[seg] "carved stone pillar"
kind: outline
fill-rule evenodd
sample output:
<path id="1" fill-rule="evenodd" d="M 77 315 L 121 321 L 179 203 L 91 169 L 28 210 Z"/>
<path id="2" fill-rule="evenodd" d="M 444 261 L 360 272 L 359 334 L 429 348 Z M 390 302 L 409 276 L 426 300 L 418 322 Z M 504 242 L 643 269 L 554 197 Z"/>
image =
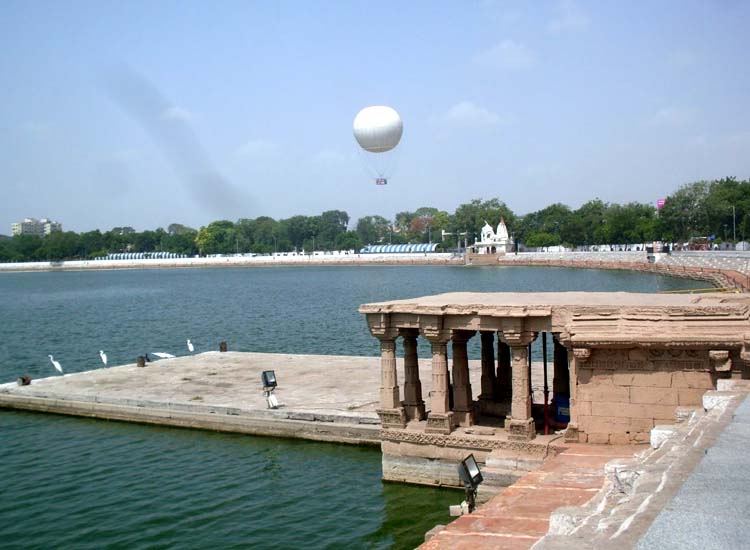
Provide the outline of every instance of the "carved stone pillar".
<path id="1" fill-rule="evenodd" d="M 495 394 L 496 400 L 506 400 L 511 398 L 512 394 L 512 378 L 511 355 L 510 348 L 507 343 L 501 340 L 502 335 L 498 333 L 498 364 L 497 369 Z"/>
<path id="2" fill-rule="evenodd" d="M 427 418 L 427 425 L 425 431 L 429 433 L 436 433 L 449 434 L 452 429 L 452 413 L 449 408 L 449 379 L 447 355 L 447 344 L 451 336 L 451 330 L 424 329 L 421 334 L 431 342 L 432 360 L 432 390 L 430 400 L 430 411 Z"/>
<path id="3" fill-rule="evenodd" d="M 469 376 L 467 345 L 468 340 L 474 335 L 474 331 L 467 331 L 459 330 L 453 332 L 452 338 L 453 356 L 453 424 L 459 426 L 470 426 L 474 424 L 474 412 L 471 387 Z"/>
<path id="4" fill-rule="evenodd" d="M 485 331 L 480 332 L 481 344 L 481 393 L 479 397 L 480 400 L 495 401 L 495 396 L 496 377 L 495 370 L 494 337 L 494 332 Z"/>
<path id="5" fill-rule="evenodd" d="M 591 349 L 587 348 L 572 348 L 572 357 L 569 363 L 570 390 L 570 404 L 569 409 L 570 421 L 565 433 L 565 440 L 569 442 L 579 442 L 578 423 L 578 409 L 576 400 L 578 372 L 581 367 L 591 357 Z"/>
<path id="6" fill-rule="evenodd" d="M 381 359 L 380 407 L 377 411 L 383 428 L 403 428 L 406 423 L 405 412 L 400 402 L 396 366 L 395 341 L 398 335 L 397 329 L 388 328 L 374 334 L 380 340 Z"/>
<path id="7" fill-rule="evenodd" d="M 570 397 L 570 379 L 568 361 L 568 353 L 566 348 L 560 343 L 556 337 L 553 337 L 554 346 L 553 361 L 554 368 L 553 379 L 553 395 L 556 396 Z"/>
<path id="8" fill-rule="evenodd" d="M 422 395 L 422 390 L 419 372 L 417 349 L 417 342 L 418 330 L 414 329 L 404 329 L 399 332 L 403 338 L 404 352 L 404 397 L 403 406 L 408 420 L 424 420 L 426 417 L 425 406 Z"/>
<path id="9" fill-rule="evenodd" d="M 508 437 L 512 440 L 530 440 L 536 436 L 534 421 L 531 414 L 531 397 L 529 389 L 528 346 L 534 337 L 534 333 L 529 331 L 521 331 L 517 332 L 503 331 L 503 338 L 510 347 L 512 360 L 512 393 L 510 418 L 506 420 L 506 427 L 509 433 Z"/>

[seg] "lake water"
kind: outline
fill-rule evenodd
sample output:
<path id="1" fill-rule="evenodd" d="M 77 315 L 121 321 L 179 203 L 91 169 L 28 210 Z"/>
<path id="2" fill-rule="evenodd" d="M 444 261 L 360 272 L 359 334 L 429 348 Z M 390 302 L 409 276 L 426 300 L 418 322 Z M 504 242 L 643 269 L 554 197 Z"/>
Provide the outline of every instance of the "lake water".
<path id="1" fill-rule="evenodd" d="M 4 548 L 414 548 L 433 525 L 448 522 L 447 506 L 462 500 L 460 492 L 381 483 L 378 449 L 147 426 L 0 410 L 0 545 Z M 362 303 L 456 291 L 536 291 L 569 290 L 650 292 L 706 286 L 702 283 L 630 272 L 552 268 L 385 267 L 232 268 L 0 274 L 0 382 L 11 381 L 25 373 L 38 377 L 55 375 L 46 355 L 52 353 L 68 373 L 101 367 L 98 350 L 105 349 L 111 365 L 134 362 L 136 355 L 156 350 L 185 355 L 187 337 L 194 342 L 197 352 L 217 349 L 219 341 L 228 341 L 229 350 L 318 354 L 378 355 L 378 346 L 357 309 Z"/>

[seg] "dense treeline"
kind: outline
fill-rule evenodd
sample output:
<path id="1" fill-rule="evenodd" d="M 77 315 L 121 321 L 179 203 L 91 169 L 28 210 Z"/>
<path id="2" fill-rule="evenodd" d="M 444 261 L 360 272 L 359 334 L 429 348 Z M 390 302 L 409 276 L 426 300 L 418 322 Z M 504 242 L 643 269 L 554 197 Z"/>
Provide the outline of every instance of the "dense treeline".
<path id="1" fill-rule="evenodd" d="M 356 249 L 366 244 L 389 243 L 442 242 L 446 248 L 455 247 L 458 239 L 473 242 L 485 220 L 495 226 L 502 217 L 512 234 L 528 247 L 563 245 L 572 246 L 613 243 L 641 243 L 654 240 L 677 242 L 713 235 L 717 241 L 750 238 L 750 181 L 727 178 L 710 182 L 697 182 L 683 186 L 667 198 L 665 205 L 658 211 L 654 206 L 640 203 L 612 204 L 595 199 L 574 210 L 559 202 L 523 216 L 516 215 L 500 199 L 476 200 L 460 205 L 453 214 L 429 206 L 398 213 L 392 221 L 378 215 L 363 216 L 351 229 L 347 212 L 336 210 L 327 211 L 318 216 L 299 216 L 278 220 L 268 217 L 249 219 L 215 221 L 197 230 L 175 223 L 166 228 L 136 232 L 132 227 L 116 227 L 104 233 L 98 230 L 77 234 L 73 232 L 55 233 L 45 237 L 19 236 L 0 240 L 0 261 L 57 260 L 103 256 L 109 253 L 128 251 L 146 252 L 165 251 L 188 255 Z"/>

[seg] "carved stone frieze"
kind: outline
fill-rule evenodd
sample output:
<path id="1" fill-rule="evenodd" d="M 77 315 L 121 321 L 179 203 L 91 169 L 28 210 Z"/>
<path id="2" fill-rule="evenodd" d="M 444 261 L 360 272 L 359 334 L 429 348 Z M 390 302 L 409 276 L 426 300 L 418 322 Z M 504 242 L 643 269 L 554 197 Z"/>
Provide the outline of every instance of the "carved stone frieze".
<path id="1" fill-rule="evenodd" d="M 591 355 L 591 348 L 586 348 L 577 347 L 573 349 L 573 354 L 577 361 L 578 365 L 583 365 L 587 362 Z"/>
<path id="2" fill-rule="evenodd" d="M 420 445 L 433 445 L 439 447 L 472 448 L 483 450 L 503 449 L 526 454 L 543 456 L 547 445 L 537 444 L 527 440 L 508 440 L 491 437 L 473 437 L 464 435 L 428 433 L 419 431 L 392 429 L 381 429 L 380 434 L 381 439 L 387 441 L 408 443 Z"/>
<path id="3" fill-rule="evenodd" d="M 684 370 L 707 370 L 711 367 L 708 362 L 708 355 L 706 351 L 698 350 L 664 349 L 651 349 L 634 348 L 630 349 L 593 349 L 589 358 L 585 363 L 579 363 L 579 366 L 585 369 L 606 370 L 631 370 L 642 371 L 665 370 L 675 371 Z"/>

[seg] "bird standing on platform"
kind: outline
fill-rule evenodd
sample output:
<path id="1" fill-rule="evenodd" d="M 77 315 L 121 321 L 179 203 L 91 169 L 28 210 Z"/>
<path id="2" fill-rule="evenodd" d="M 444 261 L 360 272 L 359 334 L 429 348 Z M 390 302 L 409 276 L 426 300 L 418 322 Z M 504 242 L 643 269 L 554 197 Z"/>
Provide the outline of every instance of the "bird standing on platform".
<path id="1" fill-rule="evenodd" d="M 102 350 L 100 350 L 99 353 L 101 359 L 105 367 L 107 366 L 108 361 L 107 354 Z"/>
<path id="2" fill-rule="evenodd" d="M 190 353 L 194 352 L 194 346 L 190 339 L 187 339 L 187 347 Z"/>
<path id="3" fill-rule="evenodd" d="M 63 370 L 60 363 L 54 359 L 52 355 L 48 355 L 49 358 L 52 364 L 57 371 L 61 374 L 63 373 Z"/>

